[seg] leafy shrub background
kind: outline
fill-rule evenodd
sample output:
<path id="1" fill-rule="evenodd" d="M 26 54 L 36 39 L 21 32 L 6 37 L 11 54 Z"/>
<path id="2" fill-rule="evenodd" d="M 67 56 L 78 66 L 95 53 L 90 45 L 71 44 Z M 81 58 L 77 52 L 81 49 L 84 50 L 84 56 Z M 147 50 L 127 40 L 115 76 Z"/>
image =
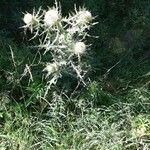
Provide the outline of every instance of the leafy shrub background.
<path id="1" fill-rule="evenodd" d="M 132 150 L 145 149 L 150 149 L 149 143 L 150 130 L 148 126 L 150 122 L 149 115 L 149 100 L 150 94 L 149 90 L 150 72 L 150 31 L 150 2 L 147 0 L 138 1 L 138 0 L 73 0 L 60 0 L 64 15 L 73 10 L 73 4 L 77 4 L 77 7 L 83 5 L 90 10 L 93 15 L 98 17 L 96 19 L 99 23 L 91 29 L 90 34 L 99 36 L 98 40 L 94 38 L 89 38 L 88 42 L 93 44 L 91 49 L 96 53 L 92 55 L 96 58 L 92 62 L 92 71 L 90 75 L 91 83 L 87 88 L 80 92 L 79 97 L 69 100 L 64 97 L 56 97 L 52 101 L 50 96 L 48 102 L 37 100 L 35 96 L 41 89 L 43 84 L 40 79 L 39 70 L 35 68 L 36 79 L 29 86 L 26 78 L 22 82 L 18 82 L 18 75 L 23 72 L 24 64 L 33 59 L 35 52 L 28 47 L 34 44 L 29 40 L 28 36 L 24 36 L 23 30 L 18 28 L 24 24 L 21 19 L 23 16 L 22 12 L 26 11 L 31 12 L 33 8 L 37 9 L 41 6 L 45 9 L 47 5 L 53 7 L 54 1 L 48 0 L 44 1 L 40 0 L 30 0 L 26 1 L 14 0 L 1 0 L 0 3 L 0 92 L 0 149 L 18 149 L 22 150 L 29 149 L 70 149 L 79 150 L 83 149 L 118 150 L 128 149 Z M 11 59 L 10 46 L 13 50 L 17 67 L 15 68 Z M 49 107 L 49 102 L 53 106 Z"/>

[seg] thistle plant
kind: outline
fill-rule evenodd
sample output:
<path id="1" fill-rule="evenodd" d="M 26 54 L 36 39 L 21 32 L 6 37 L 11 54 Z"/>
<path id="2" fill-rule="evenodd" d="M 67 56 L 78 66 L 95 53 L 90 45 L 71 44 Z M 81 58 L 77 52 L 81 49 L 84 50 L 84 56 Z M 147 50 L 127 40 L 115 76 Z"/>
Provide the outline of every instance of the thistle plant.
<path id="1" fill-rule="evenodd" d="M 84 79 L 89 67 L 89 64 L 84 63 L 82 57 L 86 55 L 89 55 L 88 52 L 90 45 L 86 45 L 86 37 L 89 36 L 88 31 L 95 23 L 91 23 L 94 18 L 89 11 L 84 8 L 79 8 L 79 10 L 75 9 L 74 13 L 70 13 L 67 17 L 63 17 L 61 12 L 61 8 L 56 1 L 55 6 L 51 8 L 48 7 L 48 10 L 44 10 L 40 8 L 36 13 L 35 11 L 31 14 L 27 12 L 24 16 L 23 20 L 25 24 L 23 27 L 25 30 L 30 29 L 33 36 L 31 39 L 39 38 L 39 45 L 34 47 L 42 50 L 40 52 L 42 53 L 41 57 L 44 57 L 45 55 L 49 55 L 53 58 L 47 62 L 40 62 L 43 66 L 42 72 L 45 73 L 46 71 L 45 78 L 47 83 L 46 83 L 44 95 L 47 96 L 48 92 L 52 85 L 56 85 L 59 79 L 63 77 L 63 72 L 74 77 L 81 83 L 86 86 Z M 29 69 L 24 69 L 27 71 L 23 75 L 29 73 L 33 80 L 33 78 Z M 27 65 L 30 69 L 34 64 L 30 65 Z"/>

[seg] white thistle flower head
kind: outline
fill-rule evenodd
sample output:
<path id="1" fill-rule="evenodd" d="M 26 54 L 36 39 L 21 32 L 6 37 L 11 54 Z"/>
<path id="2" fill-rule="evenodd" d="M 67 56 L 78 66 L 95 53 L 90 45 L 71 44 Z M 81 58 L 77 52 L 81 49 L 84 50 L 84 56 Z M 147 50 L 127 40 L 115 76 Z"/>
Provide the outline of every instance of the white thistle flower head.
<path id="1" fill-rule="evenodd" d="M 31 14 L 29 13 L 28 13 L 24 15 L 23 21 L 24 21 L 26 25 L 32 25 L 30 24 L 34 25 L 38 22 L 37 18 Z"/>
<path id="2" fill-rule="evenodd" d="M 90 12 L 86 10 L 82 10 L 84 11 L 79 11 L 78 14 L 77 20 L 77 24 L 85 24 L 89 23 L 92 19 L 92 16 Z"/>
<path id="3" fill-rule="evenodd" d="M 86 44 L 85 46 L 84 42 L 76 42 L 74 46 L 74 52 L 76 55 L 83 54 L 84 53 L 86 49 Z"/>
<path id="4" fill-rule="evenodd" d="M 54 9 L 51 9 L 45 13 L 44 22 L 45 22 L 47 26 L 52 26 L 56 24 L 60 18 L 60 14 L 59 14 L 58 10 Z"/>
<path id="5" fill-rule="evenodd" d="M 43 71 L 47 71 L 47 76 L 46 74 L 47 77 L 51 74 L 57 71 L 58 69 L 58 65 L 55 63 L 51 63 L 47 64 L 47 65 L 44 69 Z"/>

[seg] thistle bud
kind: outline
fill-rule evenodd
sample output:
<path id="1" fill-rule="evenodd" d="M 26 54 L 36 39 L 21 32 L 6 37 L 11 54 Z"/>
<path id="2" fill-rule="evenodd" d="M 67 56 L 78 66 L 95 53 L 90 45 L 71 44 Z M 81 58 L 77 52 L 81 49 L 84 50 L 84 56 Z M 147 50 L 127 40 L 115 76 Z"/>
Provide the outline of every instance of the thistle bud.
<path id="1" fill-rule="evenodd" d="M 43 71 L 47 71 L 47 77 L 51 74 L 57 71 L 58 69 L 58 67 L 56 63 L 49 63 L 44 69 Z"/>
<path id="2" fill-rule="evenodd" d="M 51 26 L 55 25 L 58 21 L 60 17 L 59 14 L 59 13 L 56 9 L 52 9 L 50 10 L 45 13 L 44 22 L 45 22 L 47 26 Z"/>
<path id="3" fill-rule="evenodd" d="M 88 23 L 92 20 L 92 16 L 90 12 L 88 11 L 80 11 L 78 14 L 77 20 L 77 24 L 84 24 Z"/>
<path id="4" fill-rule="evenodd" d="M 84 53 L 86 49 L 86 44 L 85 46 L 84 42 L 76 42 L 74 46 L 74 53 L 78 55 L 79 54 L 83 54 Z"/>
<path id="5" fill-rule="evenodd" d="M 29 24 L 35 25 L 38 21 L 36 18 L 36 17 L 29 13 L 28 13 L 24 15 L 23 21 L 24 21 L 26 25 L 31 25 Z"/>

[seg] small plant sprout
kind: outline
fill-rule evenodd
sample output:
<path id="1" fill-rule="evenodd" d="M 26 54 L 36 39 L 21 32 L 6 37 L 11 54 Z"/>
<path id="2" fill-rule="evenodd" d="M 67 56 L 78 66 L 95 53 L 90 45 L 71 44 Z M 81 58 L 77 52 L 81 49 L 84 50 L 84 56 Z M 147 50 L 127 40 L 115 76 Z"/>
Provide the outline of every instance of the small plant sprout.
<path id="1" fill-rule="evenodd" d="M 84 83 L 85 86 L 84 77 L 85 73 L 86 74 L 89 64 L 86 64 L 86 60 L 82 59 L 81 56 L 85 55 L 89 55 L 85 43 L 85 39 L 88 35 L 88 31 L 91 26 L 95 24 L 91 22 L 93 18 L 90 12 L 84 8 L 80 8 L 78 12 L 76 8 L 75 9 L 75 13 L 70 14 L 68 17 L 63 17 L 61 14 L 61 9 L 60 5 L 58 6 L 56 1 L 55 6 L 56 7 L 49 8 L 46 10 L 39 9 L 39 10 L 36 14 L 34 11 L 33 15 L 28 13 L 24 15 L 24 19 L 23 19 L 26 25 L 25 28 L 29 28 L 32 29 L 33 27 L 33 38 L 38 37 L 40 42 L 41 43 L 37 46 L 34 47 L 41 49 L 40 51 L 40 55 L 44 57 L 50 56 L 51 58 L 48 63 L 48 61 L 41 62 L 42 65 L 47 64 L 43 71 L 46 71 L 47 73 L 45 77 L 47 80 L 46 88 L 46 92 L 45 96 L 48 92 L 48 89 L 50 89 L 50 85 L 56 85 L 59 78 L 63 78 L 63 74 L 64 72 L 71 76 L 75 77 L 80 83 Z M 34 26 L 35 23 L 38 23 L 37 26 Z M 49 63 L 52 62 L 54 63 Z"/>

